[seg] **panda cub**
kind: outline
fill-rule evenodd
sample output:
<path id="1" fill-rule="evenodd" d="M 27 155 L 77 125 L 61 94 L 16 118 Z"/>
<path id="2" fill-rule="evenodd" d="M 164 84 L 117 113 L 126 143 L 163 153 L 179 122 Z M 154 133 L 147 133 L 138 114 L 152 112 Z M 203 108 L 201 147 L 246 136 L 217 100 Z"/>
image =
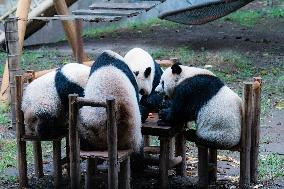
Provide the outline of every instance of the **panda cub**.
<path id="1" fill-rule="evenodd" d="M 163 72 L 159 64 L 156 63 L 148 52 L 140 48 L 132 48 L 125 56 L 125 61 L 128 65 L 135 75 L 139 90 L 139 94 L 142 95 L 140 102 L 140 109 L 143 123 L 146 120 L 150 111 L 158 111 L 163 103 L 163 96 L 158 94 L 155 90 L 159 83 L 161 76 Z"/>
<path id="2" fill-rule="evenodd" d="M 97 59 L 91 68 L 90 76 L 85 91 L 85 98 L 101 102 L 105 102 L 107 97 L 114 97 L 116 100 L 117 111 L 116 118 L 118 138 L 118 149 L 132 149 L 136 152 L 140 151 L 142 144 L 141 121 L 138 102 L 138 87 L 134 75 L 121 56 L 111 51 L 104 51 Z M 97 107 L 82 107 L 79 112 L 79 131 L 81 143 L 81 148 L 85 150 L 107 150 L 107 144 L 106 109 Z"/>
<path id="3" fill-rule="evenodd" d="M 239 143 L 241 134 L 241 125 L 242 101 L 239 96 L 224 84 L 221 80 L 208 70 L 199 68 L 183 66 L 175 63 L 171 68 L 166 69 L 163 74 L 159 85 L 156 89 L 157 92 L 162 92 L 173 100 L 170 108 L 161 110 L 159 115 L 162 120 L 170 123 L 173 125 L 181 125 L 184 123 L 191 121 L 196 121 L 197 129 L 193 134 L 191 129 L 187 134 L 193 141 L 211 147 L 217 147 L 230 148 Z"/>
<path id="4" fill-rule="evenodd" d="M 86 85 L 90 71 L 90 67 L 81 64 L 73 63 L 69 63 L 51 72 L 46 74 L 39 78 L 31 82 L 26 88 L 23 95 L 22 104 L 22 110 L 24 113 L 24 121 L 27 129 L 27 133 L 34 135 L 45 136 L 56 134 L 58 133 L 58 128 L 65 127 L 67 122 L 68 104 L 68 95 L 71 94 L 76 93 L 83 97 L 84 88 Z"/>

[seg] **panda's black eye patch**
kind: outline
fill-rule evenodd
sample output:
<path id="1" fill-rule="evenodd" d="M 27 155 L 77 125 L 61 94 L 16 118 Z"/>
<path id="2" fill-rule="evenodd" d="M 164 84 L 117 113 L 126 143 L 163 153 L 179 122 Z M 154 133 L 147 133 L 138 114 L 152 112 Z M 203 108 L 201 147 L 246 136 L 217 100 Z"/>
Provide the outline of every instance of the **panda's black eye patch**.
<path id="1" fill-rule="evenodd" d="M 139 73 L 139 72 L 140 71 L 137 71 L 133 72 L 137 77 Z"/>
<path id="2" fill-rule="evenodd" d="M 164 81 L 162 81 L 162 84 L 161 82 L 162 85 L 163 90 L 164 88 Z"/>
<path id="3" fill-rule="evenodd" d="M 146 69 L 144 73 L 145 78 L 147 78 L 151 73 L 151 67 L 150 67 L 146 68 Z"/>

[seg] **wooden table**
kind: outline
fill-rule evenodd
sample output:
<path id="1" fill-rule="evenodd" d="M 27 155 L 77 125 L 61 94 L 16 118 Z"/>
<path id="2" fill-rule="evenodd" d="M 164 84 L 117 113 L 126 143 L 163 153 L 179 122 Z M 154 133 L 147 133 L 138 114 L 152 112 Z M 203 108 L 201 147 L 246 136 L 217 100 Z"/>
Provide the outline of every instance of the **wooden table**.
<path id="1" fill-rule="evenodd" d="M 145 135 L 158 136 L 160 141 L 160 148 L 159 165 L 160 183 L 160 187 L 164 189 L 169 188 L 168 175 L 168 170 L 171 168 L 176 167 L 176 171 L 178 175 L 185 176 L 186 168 L 186 162 L 185 155 L 186 149 L 185 140 L 184 136 L 183 131 L 177 131 L 174 127 L 168 126 L 157 126 L 158 117 L 157 113 L 152 115 L 153 116 L 149 116 L 145 123 L 142 126 L 142 134 Z M 171 143 L 175 138 L 175 144 Z M 175 155 L 174 152 L 174 147 L 171 146 L 175 146 Z"/>

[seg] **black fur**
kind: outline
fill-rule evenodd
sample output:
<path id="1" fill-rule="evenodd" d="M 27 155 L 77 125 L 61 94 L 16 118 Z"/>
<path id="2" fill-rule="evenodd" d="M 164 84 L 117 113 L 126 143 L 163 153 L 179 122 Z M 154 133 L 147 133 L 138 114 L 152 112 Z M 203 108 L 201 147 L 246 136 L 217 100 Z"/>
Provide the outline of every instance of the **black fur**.
<path id="1" fill-rule="evenodd" d="M 172 73 L 175 74 L 180 74 L 182 71 L 181 67 L 179 65 L 181 64 L 178 63 L 173 65 L 172 64 L 171 70 L 172 68 Z"/>
<path id="2" fill-rule="evenodd" d="M 150 75 L 152 70 L 151 71 L 151 67 L 147 67 L 144 73 L 144 77 L 146 78 Z"/>
<path id="3" fill-rule="evenodd" d="M 68 95 L 71 94 L 77 94 L 81 97 L 85 96 L 84 95 L 84 89 L 80 86 L 75 83 L 71 82 L 63 73 L 62 71 L 62 67 L 61 67 L 56 70 L 55 80 L 55 84 L 56 90 L 59 96 L 64 108 L 68 109 Z"/>
<path id="4" fill-rule="evenodd" d="M 106 52 L 103 52 L 96 60 L 94 64 L 92 65 L 90 75 L 91 75 L 97 70 L 102 67 L 111 65 L 117 68 L 123 72 L 128 78 L 132 84 L 135 89 L 136 93 L 137 100 L 139 103 L 138 86 L 134 76 L 132 72 L 126 63 L 121 60 L 116 58 L 112 56 Z"/>
<path id="5" fill-rule="evenodd" d="M 180 125 L 190 121 L 196 121 L 198 113 L 202 107 L 213 97 L 217 94 L 220 89 L 224 86 L 224 83 L 218 78 L 214 76 L 206 75 L 199 75 L 186 79 L 179 84 L 175 89 L 171 106 L 170 108 L 160 111 L 159 116 L 163 121 L 168 122 L 172 125 Z"/>

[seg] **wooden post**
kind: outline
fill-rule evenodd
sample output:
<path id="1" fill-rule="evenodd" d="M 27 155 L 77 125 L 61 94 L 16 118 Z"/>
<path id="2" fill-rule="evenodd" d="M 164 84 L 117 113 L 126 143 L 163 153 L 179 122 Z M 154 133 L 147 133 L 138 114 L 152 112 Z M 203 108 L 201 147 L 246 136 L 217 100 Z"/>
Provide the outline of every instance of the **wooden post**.
<path id="1" fill-rule="evenodd" d="M 215 184 L 217 180 L 217 149 L 211 148 L 209 148 L 209 183 L 211 184 Z"/>
<path id="2" fill-rule="evenodd" d="M 107 131 L 108 151 L 109 158 L 108 177 L 108 189 L 117 189 L 118 187 L 118 170 L 117 151 L 117 134 L 116 115 L 116 110 L 115 99 L 107 99 L 106 104 L 107 102 Z"/>
<path id="3" fill-rule="evenodd" d="M 144 137 L 144 147 L 149 147 L 150 145 L 150 137 L 151 136 L 147 135 L 142 136 Z"/>
<path id="4" fill-rule="evenodd" d="M 18 36 L 17 29 L 18 31 L 17 22 L 17 18 L 9 18 L 5 23 L 5 32 L 7 45 L 8 57 L 9 78 L 10 88 L 11 109 L 12 121 L 12 128 L 15 129 L 16 125 L 16 119 L 15 100 L 15 79 L 14 81 L 15 76 L 19 71 L 19 57 Z"/>
<path id="5" fill-rule="evenodd" d="M 77 127 L 77 120 L 78 112 L 77 99 L 78 95 L 76 94 L 70 94 L 69 97 L 69 139 L 70 159 L 70 173 L 71 187 L 72 189 L 76 189 L 80 188 L 80 175 L 81 177 L 80 170 L 80 144 Z"/>
<path id="6" fill-rule="evenodd" d="M 62 175 L 61 157 L 61 139 L 57 140 L 54 140 L 53 143 L 53 163 L 54 173 L 53 171 L 54 182 L 55 188 L 60 188 L 61 181 Z"/>
<path id="7" fill-rule="evenodd" d="M 160 186 L 162 189 L 166 189 L 169 188 L 168 176 L 169 162 L 169 142 L 170 142 L 168 137 L 160 137 L 160 163 L 159 167 L 160 177 Z"/>
<path id="8" fill-rule="evenodd" d="M 262 80 L 260 77 L 256 77 L 254 78 L 253 95 L 253 109 L 254 111 L 252 123 L 251 144 L 251 156 L 250 167 L 251 173 L 250 171 L 251 181 L 253 183 L 257 183 L 258 179 L 258 161 L 259 147 L 260 127 L 260 123 L 261 103 L 261 88 Z"/>
<path id="9" fill-rule="evenodd" d="M 83 58 L 84 52 L 83 46 L 82 29 L 82 19 L 75 19 L 76 33 L 76 38 L 77 42 L 76 49 L 76 59 L 78 63 L 82 64 L 84 60 L 84 56 Z"/>
<path id="10" fill-rule="evenodd" d="M 183 177 L 186 176 L 186 142 L 183 132 L 181 133 L 179 133 L 176 138 L 176 146 L 175 144 L 176 150 L 176 156 L 180 156 L 182 157 L 182 161 L 180 165 L 178 165 L 176 169 L 177 175 L 179 175 Z"/>
<path id="11" fill-rule="evenodd" d="M 19 50 L 18 54 L 21 54 L 22 49 L 24 41 L 24 39 L 26 28 L 27 21 L 25 20 L 28 18 L 28 14 L 30 9 L 31 0 L 19 0 L 18 3 L 17 7 L 16 16 L 17 18 L 21 18 L 23 20 L 18 20 L 18 24 L 17 22 L 18 28 L 18 35 L 19 43 L 18 50 Z M 1 100 L 3 101 L 7 101 L 8 99 L 7 91 L 9 87 L 9 75 L 8 62 L 6 62 L 4 70 L 2 83 L 1 88 Z"/>
<path id="12" fill-rule="evenodd" d="M 170 139 L 169 146 L 169 159 L 174 159 L 175 157 L 175 149 L 176 151 L 175 146 L 175 140 L 176 142 L 175 137 L 173 137 Z"/>
<path id="13" fill-rule="evenodd" d="M 17 148 L 18 160 L 19 180 L 19 187 L 22 188 L 27 188 L 28 186 L 27 170 L 26 151 L 26 142 L 21 140 L 21 138 L 25 133 L 23 114 L 23 113 L 21 109 L 22 96 L 23 92 L 23 81 L 22 76 L 17 75 L 15 78 L 16 88 L 16 100 L 15 98 L 16 106 L 16 130 Z"/>
<path id="14" fill-rule="evenodd" d="M 253 94 L 252 90 L 252 86 L 253 86 L 252 82 L 246 82 L 244 83 L 243 96 L 243 117 L 241 141 L 240 165 L 240 188 L 249 188 L 250 186 L 250 159 L 251 139 L 251 134 L 252 114 L 252 94 Z"/>
<path id="15" fill-rule="evenodd" d="M 43 177 L 44 175 L 43 170 L 43 166 L 42 153 L 41 142 L 39 141 L 33 141 L 33 149 L 34 161 L 35 173 L 38 179 Z"/>
<path id="16" fill-rule="evenodd" d="M 63 26 L 69 43 L 73 51 L 74 57 L 76 57 L 76 48 L 77 44 L 76 29 L 74 23 L 74 22 L 67 20 L 63 21 L 62 22 Z M 67 15 L 69 14 L 67 5 L 65 1 L 66 0 L 53 0 L 56 11 L 58 15 Z M 86 54 L 84 52 L 82 56 L 83 62 L 88 61 L 88 58 Z"/>
<path id="17" fill-rule="evenodd" d="M 119 188 L 122 189 L 128 189 L 132 188 L 130 186 L 130 158 L 128 155 L 127 159 L 122 162 L 121 161 L 120 167 L 119 182 L 120 180 L 119 184 Z"/>
<path id="18" fill-rule="evenodd" d="M 198 146 L 198 175 L 199 179 L 198 183 L 199 187 L 203 189 L 207 189 L 209 185 L 208 178 L 209 178 L 208 173 L 208 148 L 203 146 Z"/>
<path id="19" fill-rule="evenodd" d="M 66 139 L 66 151 L 67 165 L 67 174 L 70 179 L 70 156 L 69 141 L 69 137 L 67 134 Z"/>
<path id="20" fill-rule="evenodd" d="M 87 161 L 87 168 L 85 180 L 85 188 L 88 189 L 94 188 L 95 185 L 94 180 L 95 173 L 97 164 L 96 159 L 92 158 L 88 158 Z"/>

